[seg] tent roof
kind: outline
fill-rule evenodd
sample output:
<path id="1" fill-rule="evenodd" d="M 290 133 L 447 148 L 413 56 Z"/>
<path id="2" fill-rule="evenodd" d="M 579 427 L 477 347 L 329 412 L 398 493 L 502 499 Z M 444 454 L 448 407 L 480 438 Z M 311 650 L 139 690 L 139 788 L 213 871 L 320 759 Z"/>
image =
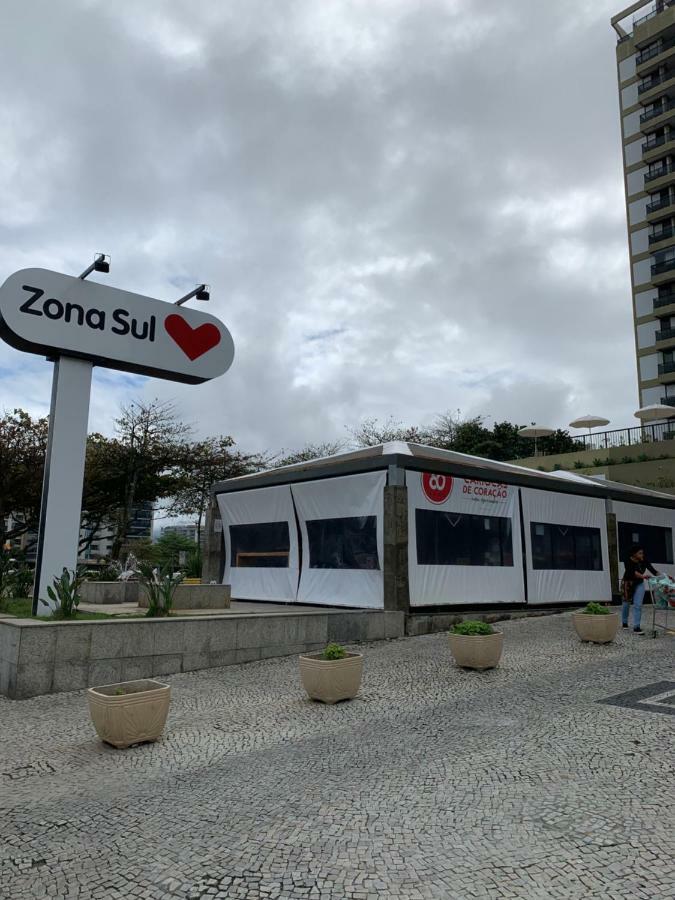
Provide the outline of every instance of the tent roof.
<path id="1" fill-rule="evenodd" d="M 396 441 L 280 467 L 215 483 L 211 492 L 217 494 L 360 473 L 390 468 L 424 471 L 429 468 L 461 477 L 503 482 L 539 489 L 621 500 L 675 508 L 675 496 L 634 486 L 565 471 L 547 472 L 419 444 Z M 389 483 L 404 484 L 403 479 Z"/>

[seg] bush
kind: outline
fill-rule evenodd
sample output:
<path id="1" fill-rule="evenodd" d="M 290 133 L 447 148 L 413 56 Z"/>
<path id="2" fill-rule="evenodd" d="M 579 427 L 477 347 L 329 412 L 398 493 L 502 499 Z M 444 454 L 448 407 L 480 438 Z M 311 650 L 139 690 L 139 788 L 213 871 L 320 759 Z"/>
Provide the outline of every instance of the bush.
<path id="1" fill-rule="evenodd" d="M 589 602 L 586 607 L 582 611 L 582 613 L 588 615 L 606 615 L 610 612 L 609 608 L 602 604 L 597 602 Z"/>
<path id="2" fill-rule="evenodd" d="M 170 616 L 176 587 L 184 580 L 181 572 L 175 573 L 154 568 L 150 563 L 140 563 L 138 570 L 138 579 L 148 595 L 148 606 L 147 617 Z"/>
<path id="3" fill-rule="evenodd" d="M 451 630 L 451 633 L 460 635 L 471 636 L 475 636 L 492 635 L 494 631 L 491 625 L 481 621 L 467 620 L 454 625 Z"/>
<path id="4" fill-rule="evenodd" d="M 79 595 L 79 589 L 83 579 L 82 573 L 64 568 L 60 577 L 54 577 L 52 586 L 47 586 L 47 593 L 51 601 L 57 605 L 52 615 L 56 618 L 68 619 L 76 617 L 80 600 Z M 46 601 L 40 600 L 41 605 L 47 606 Z"/>
<path id="5" fill-rule="evenodd" d="M 347 654 L 346 650 L 340 645 L 336 643 L 329 643 L 324 650 L 322 656 L 323 660 L 337 660 L 345 658 Z"/>
<path id="6" fill-rule="evenodd" d="M 587 467 L 587 464 L 582 461 L 578 460 L 574 462 L 574 468 L 577 469 L 582 469 Z"/>
<path id="7" fill-rule="evenodd" d="M 86 581 L 103 582 L 113 582 L 118 580 L 122 570 L 120 564 L 116 562 L 112 562 L 103 566 L 97 568 L 89 569 L 85 572 Z"/>

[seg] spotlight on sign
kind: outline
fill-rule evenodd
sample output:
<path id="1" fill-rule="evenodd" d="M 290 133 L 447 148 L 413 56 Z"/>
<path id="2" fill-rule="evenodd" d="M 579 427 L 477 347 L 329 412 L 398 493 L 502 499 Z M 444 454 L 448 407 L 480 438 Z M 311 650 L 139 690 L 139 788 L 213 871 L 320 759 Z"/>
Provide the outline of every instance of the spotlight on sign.
<path id="1" fill-rule="evenodd" d="M 109 273 L 110 269 L 110 256 L 100 253 L 96 255 L 94 263 L 94 270 L 98 272 Z"/>

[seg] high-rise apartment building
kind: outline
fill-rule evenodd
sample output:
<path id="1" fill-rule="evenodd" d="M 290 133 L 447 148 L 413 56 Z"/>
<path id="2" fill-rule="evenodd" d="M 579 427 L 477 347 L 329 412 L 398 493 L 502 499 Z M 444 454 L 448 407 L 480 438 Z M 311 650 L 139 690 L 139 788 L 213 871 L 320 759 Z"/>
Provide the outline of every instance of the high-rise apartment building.
<path id="1" fill-rule="evenodd" d="M 675 406 L 675 0 L 658 0 L 650 4 L 643 0 L 632 5 L 611 19 L 618 36 L 617 54 L 627 215 L 639 388 L 641 406 L 657 403 Z"/>

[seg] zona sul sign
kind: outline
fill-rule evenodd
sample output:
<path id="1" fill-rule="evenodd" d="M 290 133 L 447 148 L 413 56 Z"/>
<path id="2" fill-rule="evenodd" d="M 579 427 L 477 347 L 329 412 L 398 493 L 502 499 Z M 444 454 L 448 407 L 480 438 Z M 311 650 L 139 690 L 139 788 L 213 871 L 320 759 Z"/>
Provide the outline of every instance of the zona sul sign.
<path id="1" fill-rule="evenodd" d="M 92 370 L 95 365 L 197 385 L 225 373 L 234 361 L 234 344 L 228 329 L 215 317 L 192 309 L 84 280 L 96 267 L 95 263 L 78 278 L 39 268 L 20 270 L 9 277 L 0 288 L 0 337 L 19 350 L 43 355 L 54 362 L 48 441 L 38 539 L 33 606 L 33 613 L 51 614 L 56 606 L 46 593 L 55 576 L 76 568 Z M 199 289 L 180 299 L 179 304 L 198 294 Z M 96 271 L 109 271 L 107 266 Z"/>
<path id="2" fill-rule="evenodd" d="M 0 288 L 0 335 L 15 348 L 48 356 L 64 355 L 89 360 L 97 365 L 181 382 L 197 384 L 221 375 L 231 366 L 234 356 L 234 344 L 228 329 L 213 316 L 152 298 L 38 268 L 18 271 L 9 277 Z"/>

